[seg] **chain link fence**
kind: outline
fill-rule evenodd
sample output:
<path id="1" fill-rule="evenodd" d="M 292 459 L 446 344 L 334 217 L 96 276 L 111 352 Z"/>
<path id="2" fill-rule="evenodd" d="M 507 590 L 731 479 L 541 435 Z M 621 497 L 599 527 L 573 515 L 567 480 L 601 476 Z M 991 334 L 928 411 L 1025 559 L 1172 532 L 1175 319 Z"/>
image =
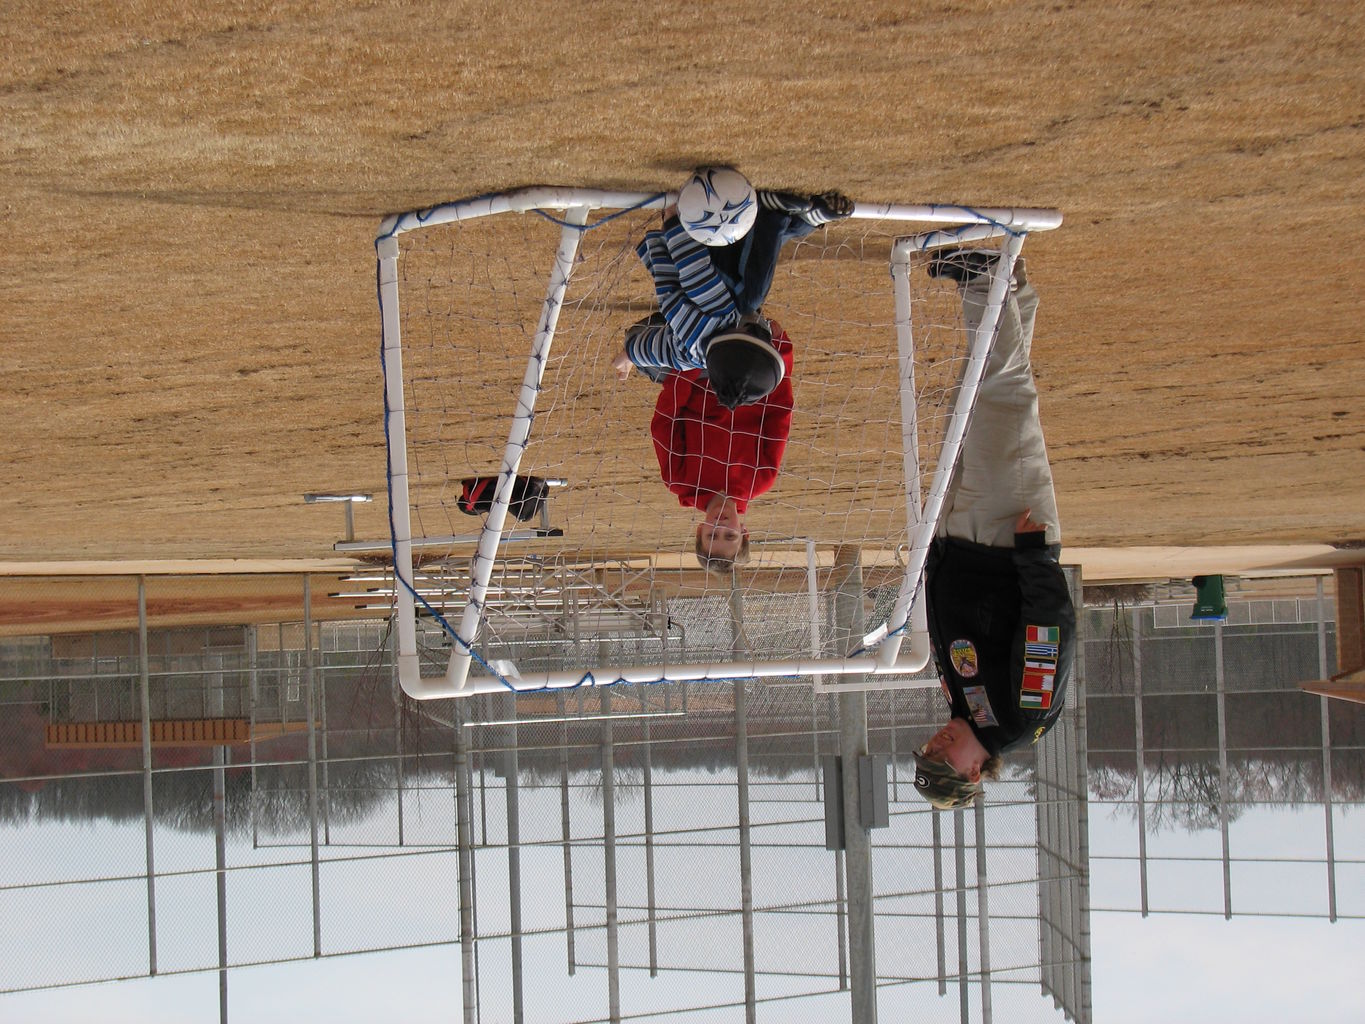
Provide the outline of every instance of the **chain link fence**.
<path id="1" fill-rule="evenodd" d="M 0 640 L 4 772 L 0 780 L 0 917 L 19 924 L 0 938 L 0 992 L 437 945 L 460 946 L 458 792 L 467 794 L 477 1019 L 589 1020 L 704 1012 L 727 1020 L 751 998 L 764 1015 L 847 1013 L 849 970 L 841 855 L 826 849 L 820 758 L 838 750 L 838 697 L 814 693 L 806 679 L 747 685 L 744 719 L 737 721 L 734 684 L 672 684 L 407 704 L 393 682 L 387 621 L 299 621 L 148 628 L 144 662 L 137 628 Z M 868 694 L 869 745 L 887 758 L 891 826 L 873 833 L 878 978 L 885 1007 L 932 1006 L 954 994 L 1017 991 L 1045 1020 L 1053 1011 L 1043 996 L 1036 765 L 1019 761 L 979 815 L 937 816 L 913 793 L 911 753 L 943 720 L 938 689 Z M 805 595 L 752 603 L 742 643 L 779 647 L 809 643 Z M 727 608 L 674 600 L 667 613 L 690 634 L 731 631 Z M 517 655 L 564 663 L 585 645 L 551 637 L 522 639 Z M 665 641 L 642 635 L 630 655 L 664 651 Z M 739 830 L 739 787 L 747 788 L 748 835 Z M 747 756 L 737 756 L 739 728 L 747 734 Z"/>
<path id="2" fill-rule="evenodd" d="M 1365 793 L 1365 722 L 1356 705 L 1303 693 L 1298 684 L 1336 673 L 1336 621 L 1330 580 L 1308 577 L 1297 580 L 1229 581 L 1227 621 L 1220 624 L 1191 622 L 1193 591 L 1185 584 L 1116 600 L 1100 591 L 1085 612 L 1091 805 L 1096 820 L 1124 822 L 1091 851 L 1092 873 L 1110 897 L 1102 908 L 1119 912 L 1314 917 L 1336 920 L 1365 915 L 1365 873 L 1354 824 Z"/>

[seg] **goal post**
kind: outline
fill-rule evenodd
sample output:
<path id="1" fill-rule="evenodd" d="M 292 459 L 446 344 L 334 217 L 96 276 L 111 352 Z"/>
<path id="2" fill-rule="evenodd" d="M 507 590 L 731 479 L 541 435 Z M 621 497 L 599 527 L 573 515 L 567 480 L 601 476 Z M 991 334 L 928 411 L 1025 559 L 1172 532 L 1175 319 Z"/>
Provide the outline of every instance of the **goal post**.
<path id="1" fill-rule="evenodd" d="M 629 683 L 805 677 L 826 688 L 914 686 L 930 655 L 920 594 L 922 574 L 1025 234 L 1059 226 L 1057 211 L 856 203 L 850 220 L 826 227 L 787 250 L 764 312 L 785 324 L 793 340 L 796 426 L 773 495 L 755 498 L 749 519 L 765 521 L 754 562 L 719 584 L 688 564 L 682 540 L 690 524 L 660 482 L 649 433 L 652 386 L 638 375 L 620 385 L 608 371 L 626 326 L 651 312 L 653 292 L 633 247 L 677 195 L 535 186 L 387 217 L 376 240 L 398 676 L 405 693 L 419 699 Z M 839 546 L 871 551 L 878 591 L 890 605 L 861 637 L 839 639 L 823 624 L 822 555 Z M 981 323 L 967 331 L 948 288 L 922 297 L 924 252 L 967 243 L 999 251 Z M 686 631 L 679 625 L 720 590 L 780 624 L 756 644 L 733 635 L 697 642 L 710 624 Z M 554 496 L 563 533 L 508 531 L 506 521 L 519 475 L 564 477 L 566 497 Z M 592 601 L 627 609 L 650 627 L 632 638 L 573 633 L 582 622 L 566 597 L 582 578 Z M 454 494 L 463 478 L 495 474 L 498 481 L 474 546 L 458 544 Z M 532 629 L 573 649 L 560 667 L 528 667 L 509 631 Z M 604 565 L 621 563 L 638 574 L 618 592 L 596 582 Z M 523 585 L 528 563 L 552 583 Z M 637 610 L 642 600 L 668 609 L 653 618 Z M 518 566 L 517 586 L 507 584 L 509 560 Z"/>

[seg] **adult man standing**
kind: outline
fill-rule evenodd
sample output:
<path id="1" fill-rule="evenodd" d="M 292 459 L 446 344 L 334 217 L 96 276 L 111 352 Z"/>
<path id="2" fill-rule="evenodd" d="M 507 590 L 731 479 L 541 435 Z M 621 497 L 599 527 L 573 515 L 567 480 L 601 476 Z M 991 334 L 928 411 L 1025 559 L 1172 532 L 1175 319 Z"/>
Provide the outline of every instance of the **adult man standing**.
<path id="1" fill-rule="evenodd" d="M 927 560 L 925 594 L 931 643 L 952 718 L 918 751 L 915 786 L 938 809 L 969 805 L 982 791 L 981 779 L 997 777 L 1002 752 L 1037 741 L 1056 723 L 1061 711 L 1074 657 L 1075 613 L 1059 562 L 1061 535 L 1051 472 L 1040 422 L 1030 355 L 1038 298 L 1018 261 L 958 465 L 945 502 L 945 512 Z M 969 331 L 980 324 L 997 255 L 986 251 L 948 250 L 931 259 L 929 274 L 958 282 Z"/>

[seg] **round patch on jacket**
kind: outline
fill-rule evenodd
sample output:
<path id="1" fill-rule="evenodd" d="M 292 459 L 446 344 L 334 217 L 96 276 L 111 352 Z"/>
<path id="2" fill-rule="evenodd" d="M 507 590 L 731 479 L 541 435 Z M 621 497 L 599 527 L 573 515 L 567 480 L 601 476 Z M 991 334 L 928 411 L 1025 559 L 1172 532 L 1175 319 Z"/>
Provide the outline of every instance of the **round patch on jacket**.
<path id="1" fill-rule="evenodd" d="M 956 673 L 963 678 L 971 678 L 977 676 L 979 668 L 977 652 L 972 642 L 965 639 L 960 639 L 953 642 L 950 647 L 950 659 Z"/>

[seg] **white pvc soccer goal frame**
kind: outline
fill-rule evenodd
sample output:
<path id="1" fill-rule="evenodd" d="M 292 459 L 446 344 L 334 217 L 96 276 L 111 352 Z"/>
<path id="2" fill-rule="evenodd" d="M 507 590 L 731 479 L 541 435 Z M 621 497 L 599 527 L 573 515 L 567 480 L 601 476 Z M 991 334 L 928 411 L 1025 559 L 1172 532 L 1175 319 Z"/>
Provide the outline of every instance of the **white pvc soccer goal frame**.
<path id="1" fill-rule="evenodd" d="M 597 674 L 579 669 L 522 676 L 511 666 L 483 664 L 492 674 L 470 678 L 484 604 L 522 455 L 529 440 L 538 392 L 584 226 L 593 210 L 663 209 L 677 201 L 676 193 L 640 193 L 557 187 L 535 187 L 472 198 L 385 218 L 376 240 L 392 546 L 394 562 L 398 678 L 404 691 L 415 699 L 435 699 L 495 692 L 524 692 L 629 683 L 708 681 L 806 676 L 833 690 L 926 686 L 926 680 L 905 678 L 922 672 L 931 657 L 923 603 L 916 600 L 929 550 L 970 418 L 1015 264 L 1026 233 L 1060 227 L 1061 213 L 1050 209 L 985 209 L 945 205 L 854 204 L 853 217 L 945 226 L 896 239 L 890 264 L 894 292 L 907 504 L 907 569 L 893 610 L 886 622 L 862 638 L 859 650 L 848 656 L 607 667 Z M 468 599 L 444 674 L 423 677 L 417 645 L 417 603 L 412 554 L 422 539 L 412 537 L 401 332 L 399 312 L 398 237 L 405 232 L 502 214 L 560 210 L 564 225 L 508 437 L 491 508 L 479 538 Z M 956 395 L 927 500 L 921 501 L 909 270 L 912 252 L 1000 237 L 1004 239 L 980 324 L 970 339 L 966 368 Z M 871 676 L 870 680 L 828 685 L 824 677 Z M 911 635 L 910 650 L 903 651 L 905 634 Z"/>

